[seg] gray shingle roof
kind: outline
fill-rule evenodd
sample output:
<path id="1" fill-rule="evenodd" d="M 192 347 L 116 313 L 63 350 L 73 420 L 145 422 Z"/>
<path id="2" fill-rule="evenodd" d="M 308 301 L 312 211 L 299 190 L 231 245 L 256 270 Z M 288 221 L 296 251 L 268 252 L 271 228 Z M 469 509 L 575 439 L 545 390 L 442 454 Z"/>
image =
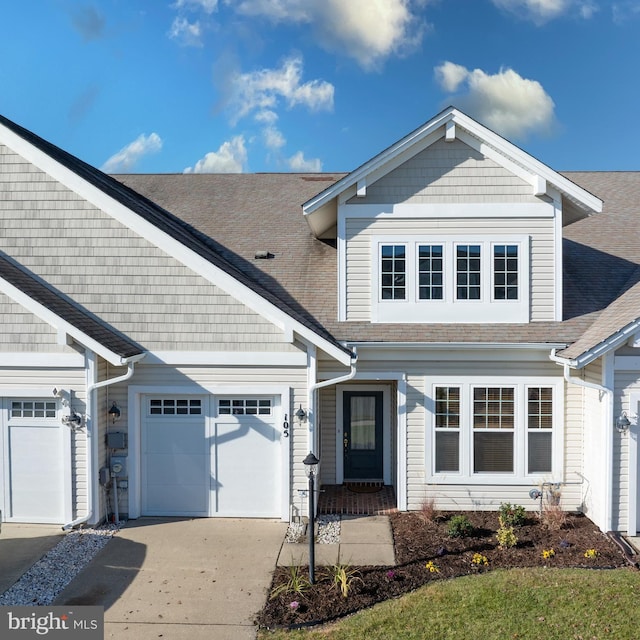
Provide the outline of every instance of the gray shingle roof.
<path id="1" fill-rule="evenodd" d="M 172 212 L 200 232 L 215 239 L 220 253 L 254 280 L 323 327 L 339 340 L 354 342 L 443 342 L 572 343 L 579 339 L 607 307 L 624 289 L 640 261 L 640 232 L 636 230 L 635 218 L 640 200 L 640 173 L 565 173 L 566 177 L 605 200 L 604 212 L 565 227 L 564 254 L 564 321 L 521 324 L 377 324 L 337 321 L 337 260 L 335 243 L 319 240 L 311 234 L 301 212 L 301 204 L 345 174 L 188 174 L 115 176 L 120 180 Z M 271 251 L 275 258 L 268 260 L 254 260 L 257 250 Z"/>

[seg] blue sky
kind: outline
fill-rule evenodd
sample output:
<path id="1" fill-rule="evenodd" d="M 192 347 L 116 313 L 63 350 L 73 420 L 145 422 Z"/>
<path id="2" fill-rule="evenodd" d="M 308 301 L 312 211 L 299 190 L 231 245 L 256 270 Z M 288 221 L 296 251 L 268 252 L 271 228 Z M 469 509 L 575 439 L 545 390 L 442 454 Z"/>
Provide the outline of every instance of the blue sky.
<path id="1" fill-rule="evenodd" d="M 0 47 L 0 113 L 88 162 L 109 172 L 164 172 L 351 171 L 452 103 L 557 170 L 640 170 L 640 0 L 138 0 L 3 2 Z"/>

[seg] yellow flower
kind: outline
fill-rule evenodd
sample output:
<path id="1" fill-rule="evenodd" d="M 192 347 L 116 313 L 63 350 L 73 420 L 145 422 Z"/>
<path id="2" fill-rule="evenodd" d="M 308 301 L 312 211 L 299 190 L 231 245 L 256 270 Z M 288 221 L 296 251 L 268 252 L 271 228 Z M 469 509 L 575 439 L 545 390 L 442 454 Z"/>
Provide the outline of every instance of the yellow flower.
<path id="1" fill-rule="evenodd" d="M 429 572 L 434 573 L 439 573 L 439 568 L 432 562 L 434 561 L 430 561 L 426 563 L 425 567 Z"/>
<path id="2" fill-rule="evenodd" d="M 595 549 L 587 549 L 584 554 L 584 557 L 589 559 L 593 559 L 597 557 L 599 552 Z"/>
<path id="3" fill-rule="evenodd" d="M 473 565 L 478 566 L 487 566 L 489 563 L 487 557 L 479 553 L 474 553 L 474 554 L 471 561 Z"/>
<path id="4" fill-rule="evenodd" d="M 542 557 L 545 559 L 550 559 L 554 557 L 555 556 L 555 552 L 552 548 L 548 550 L 543 550 L 542 553 Z"/>

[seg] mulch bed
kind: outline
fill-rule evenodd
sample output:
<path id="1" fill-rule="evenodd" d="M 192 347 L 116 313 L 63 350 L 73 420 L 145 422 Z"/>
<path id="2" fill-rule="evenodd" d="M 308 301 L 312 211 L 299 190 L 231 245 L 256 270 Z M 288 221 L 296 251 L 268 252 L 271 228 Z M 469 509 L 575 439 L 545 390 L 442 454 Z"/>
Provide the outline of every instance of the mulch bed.
<path id="1" fill-rule="evenodd" d="M 497 512 L 479 512 L 465 513 L 474 527 L 472 536 L 452 539 L 448 534 L 449 517 L 460 514 L 439 513 L 431 520 L 426 520 L 421 514 L 403 512 L 390 515 L 397 563 L 394 567 L 349 567 L 357 570 L 358 579 L 352 581 L 346 599 L 321 566 L 316 569 L 316 583 L 301 594 L 283 593 L 274 598 L 268 598 L 256 621 L 260 627 L 269 628 L 306 626 L 336 619 L 379 602 L 400 596 L 432 581 L 499 569 L 522 567 L 541 567 L 607 569 L 628 566 L 629 561 L 619 547 L 615 544 L 584 516 L 568 514 L 563 527 L 550 529 L 542 524 L 536 514 L 528 514 L 524 525 L 515 529 L 517 545 L 509 549 L 499 549 L 496 536 L 499 525 Z M 286 567 L 278 567 L 274 575 L 272 590 L 288 580 L 291 574 Z M 488 564 L 484 566 L 473 563 L 474 553 L 485 557 Z M 555 556 L 543 558 L 543 552 L 553 549 Z M 595 557 L 585 557 L 586 550 L 597 550 Z M 308 577 L 307 567 L 301 567 L 300 575 Z M 438 569 L 429 571 L 429 561 Z"/>

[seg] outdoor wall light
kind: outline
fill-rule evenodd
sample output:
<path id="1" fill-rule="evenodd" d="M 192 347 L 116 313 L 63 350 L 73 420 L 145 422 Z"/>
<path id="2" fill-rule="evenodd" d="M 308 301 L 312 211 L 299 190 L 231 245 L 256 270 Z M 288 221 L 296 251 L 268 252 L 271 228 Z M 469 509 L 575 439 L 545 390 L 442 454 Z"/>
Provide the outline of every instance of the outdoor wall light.
<path id="1" fill-rule="evenodd" d="M 617 417 L 615 424 L 617 430 L 621 433 L 626 433 L 630 427 L 631 423 L 627 416 L 626 412 L 623 411 L 620 416 Z"/>
<path id="2" fill-rule="evenodd" d="M 108 416 L 112 419 L 112 424 L 119 420 L 121 416 L 121 411 L 117 405 L 115 401 L 113 401 L 112 405 L 108 412 Z"/>
<path id="3" fill-rule="evenodd" d="M 299 408 L 296 412 L 296 416 L 300 422 L 304 421 L 307 415 L 307 414 L 300 404 Z M 305 464 L 307 464 L 306 461 Z"/>

